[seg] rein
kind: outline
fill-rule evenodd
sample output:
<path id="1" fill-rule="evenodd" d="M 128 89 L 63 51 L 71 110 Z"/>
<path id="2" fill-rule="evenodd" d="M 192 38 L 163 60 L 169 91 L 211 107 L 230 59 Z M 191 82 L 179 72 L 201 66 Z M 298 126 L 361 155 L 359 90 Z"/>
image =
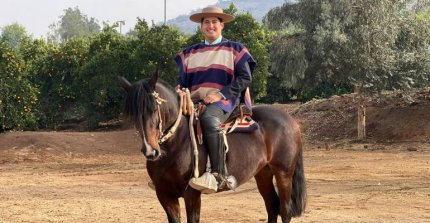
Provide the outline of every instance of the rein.
<path id="1" fill-rule="evenodd" d="M 165 135 L 163 132 L 163 121 L 162 119 L 160 105 L 167 102 L 168 101 L 160 97 L 158 93 L 155 91 L 151 94 L 155 97 L 158 109 L 159 123 L 159 127 L 160 135 L 158 140 L 158 144 L 161 144 L 171 137 L 176 131 L 178 126 L 179 126 L 182 114 L 182 107 L 183 101 L 181 96 L 180 104 L 180 108 L 177 119 L 176 120 L 174 124 Z"/>
<path id="2" fill-rule="evenodd" d="M 161 98 L 157 92 L 155 91 L 151 94 L 155 97 L 158 108 L 158 115 L 160 120 L 159 125 L 160 136 L 158 140 L 158 144 L 161 144 L 170 138 L 176 131 L 181 121 L 182 115 L 189 115 L 190 117 L 189 122 L 190 136 L 192 144 L 194 150 L 195 162 L 194 177 L 199 177 L 198 164 L 198 151 L 194 131 L 193 121 L 195 112 L 194 111 L 194 105 L 191 99 L 190 92 L 188 89 L 183 89 L 177 92 L 180 97 L 180 102 L 178 116 L 174 124 L 168 131 L 165 135 L 163 132 L 163 123 L 161 113 L 160 105 L 167 102 L 167 100 Z"/>

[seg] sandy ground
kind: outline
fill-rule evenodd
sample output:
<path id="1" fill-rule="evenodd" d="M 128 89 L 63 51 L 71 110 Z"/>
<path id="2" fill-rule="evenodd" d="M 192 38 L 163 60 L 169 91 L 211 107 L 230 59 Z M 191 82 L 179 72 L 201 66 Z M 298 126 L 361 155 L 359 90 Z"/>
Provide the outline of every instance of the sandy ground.
<path id="1" fill-rule="evenodd" d="M 73 132 L 20 132 L 0 134 L 0 222 L 166 222 L 165 215 L 153 191 L 147 186 L 148 178 L 145 167 L 145 160 L 137 148 L 136 138 L 131 131 L 113 131 L 109 132 L 79 133 Z M 301 217 L 293 219 L 293 222 L 430 222 L 430 142 L 419 142 L 384 144 L 371 144 L 355 143 L 344 141 L 328 147 L 306 143 L 304 158 L 308 192 L 308 204 L 305 214 Z M 263 222 L 267 221 L 264 205 L 253 179 L 235 191 L 202 196 L 201 222 Z M 185 210 L 181 201 L 182 221 L 185 222 Z"/>

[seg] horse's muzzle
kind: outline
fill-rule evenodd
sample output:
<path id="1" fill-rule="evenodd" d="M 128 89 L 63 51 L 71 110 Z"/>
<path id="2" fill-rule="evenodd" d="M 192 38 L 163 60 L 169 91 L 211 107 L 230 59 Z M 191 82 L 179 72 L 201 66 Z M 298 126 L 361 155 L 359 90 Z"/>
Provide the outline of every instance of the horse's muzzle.
<path id="1" fill-rule="evenodd" d="M 143 155 L 144 155 L 147 160 L 153 161 L 159 158 L 160 154 L 159 150 L 151 148 L 142 148 L 141 151 Z"/>

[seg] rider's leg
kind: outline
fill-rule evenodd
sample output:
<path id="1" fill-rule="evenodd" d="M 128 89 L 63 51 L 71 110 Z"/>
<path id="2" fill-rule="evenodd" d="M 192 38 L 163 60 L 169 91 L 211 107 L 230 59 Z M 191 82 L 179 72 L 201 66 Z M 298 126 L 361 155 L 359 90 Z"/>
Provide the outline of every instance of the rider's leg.
<path id="1" fill-rule="evenodd" d="M 203 131 L 203 138 L 205 146 L 209 154 L 211 166 L 211 172 L 220 173 L 220 170 L 225 168 L 220 168 L 220 164 L 222 163 L 220 155 L 220 151 L 223 147 L 221 140 L 220 126 L 221 122 L 228 118 L 228 114 L 220 108 L 213 104 L 209 104 L 201 116 L 201 123 Z"/>
<path id="2" fill-rule="evenodd" d="M 214 173 L 218 181 L 218 182 L 222 181 L 222 187 L 225 186 L 225 181 L 229 179 L 226 167 L 225 158 L 225 154 L 224 139 L 221 132 L 220 125 L 223 122 L 227 119 L 230 114 L 231 113 L 227 113 L 217 106 L 213 104 L 207 106 L 201 117 L 201 122 L 203 130 L 205 146 L 207 149 L 209 154 L 211 165 L 211 172 Z M 235 182 L 236 180 L 231 176 L 231 181 Z"/>

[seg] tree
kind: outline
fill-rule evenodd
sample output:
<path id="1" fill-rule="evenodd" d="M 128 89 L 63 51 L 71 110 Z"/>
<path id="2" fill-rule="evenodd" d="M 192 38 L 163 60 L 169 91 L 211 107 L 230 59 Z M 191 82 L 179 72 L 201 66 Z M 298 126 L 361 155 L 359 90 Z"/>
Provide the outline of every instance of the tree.
<path id="1" fill-rule="evenodd" d="M 95 35 L 90 39 L 88 51 L 88 59 L 78 68 L 77 77 L 74 81 L 73 85 L 76 92 L 79 105 L 83 107 L 83 115 L 87 124 L 87 129 L 94 129 L 99 127 L 99 122 L 106 121 L 118 118 L 122 107 L 124 95 L 121 88 L 117 85 L 117 78 L 119 75 L 129 77 L 134 76 L 135 68 L 131 56 L 133 50 L 130 39 L 121 35 L 117 30 L 115 26 L 105 26 L 101 33 Z"/>
<path id="2" fill-rule="evenodd" d="M 5 26 L 1 29 L 1 38 L 0 36 L 1 41 L 6 43 L 10 46 L 9 47 L 15 50 L 21 50 L 23 42 L 27 41 L 32 38 L 27 34 L 27 33 L 24 27 L 17 23 L 12 23 L 12 24 Z"/>
<path id="3" fill-rule="evenodd" d="M 424 7 L 422 4 L 421 7 L 417 7 L 414 11 L 403 12 L 400 19 L 402 20 L 399 30 L 400 30 L 395 42 L 396 58 L 395 69 L 397 74 L 390 79 L 391 83 L 388 84 L 397 89 L 403 89 L 407 88 L 429 86 L 430 84 L 430 51 L 428 50 L 430 46 L 430 6 Z"/>
<path id="4" fill-rule="evenodd" d="M 38 90 L 29 80 L 28 76 L 25 69 L 25 64 L 20 55 L 10 48 L 8 43 L 0 41 L 0 122 L 0 132 L 7 130 L 12 130 L 33 129 L 37 127 L 37 120 L 33 112 L 34 107 L 37 102 Z"/>
<path id="5" fill-rule="evenodd" d="M 78 102 L 78 98 L 81 88 L 77 83 L 78 75 L 78 70 L 88 59 L 88 40 L 84 39 L 73 39 L 60 44 L 47 43 L 43 40 L 35 40 L 26 44 L 22 55 L 26 62 L 26 69 L 28 73 L 28 78 L 40 91 L 38 102 L 35 107 L 35 112 L 38 117 L 38 124 L 40 128 L 58 129 L 60 125 L 66 121 L 83 119 L 82 110 L 79 106 Z"/>
<path id="6" fill-rule="evenodd" d="M 177 85 L 178 75 L 178 69 L 174 60 L 176 56 L 184 47 L 186 42 L 186 38 L 177 28 L 164 25 L 154 26 L 149 29 L 141 29 L 139 32 L 135 51 L 133 56 L 135 61 L 139 61 L 140 64 L 137 64 L 139 71 L 144 77 L 149 77 L 157 67 L 159 68 L 160 76 L 162 79 L 173 85 Z"/>
<path id="7" fill-rule="evenodd" d="M 71 38 L 76 37 L 88 37 L 95 33 L 100 32 L 100 27 L 97 22 L 96 18 L 89 18 L 84 14 L 80 11 L 78 7 L 73 8 L 75 9 L 69 8 L 64 10 L 64 15 L 60 16 L 60 21 L 56 24 L 51 24 L 50 28 L 51 32 L 48 35 L 48 39 L 54 41 L 58 40 L 65 41 Z"/>
<path id="8" fill-rule="evenodd" d="M 414 22 L 404 20 L 404 14 L 411 10 L 414 1 L 405 1 L 385 0 L 376 2 L 368 0 L 345 1 L 337 0 L 302 0 L 294 4 L 285 3 L 282 7 L 270 11 L 266 17 L 265 23 L 269 28 L 277 30 L 277 37 L 272 46 L 271 53 L 273 62 L 272 69 L 283 85 L 299 90 L 301 98 L 306 100 L 316 96 L 328 96 L 339 93 L 352 91 L 354 85 L 364 86 L 365 90 L 380 90 L 411 86 L 411 80 L 417 80 L 415 69 L 408 68 L 400 73 L 399 65 L 404 68 L 405 54 L 399 52 L 398 44 L 401 37 L 407 34 L 402 27 L 414 27 Z M 409 29 L 410 33 L 426 33 L 422 31 Z M 419 35 L 421 40 L 425 39 L 425 35 Z M 428 30 L 428 26 L 422 26 L 424 30 Z M 420 55 L 424 56 L 423 49 Z M 410 75 L 405 75 L 408 71 Z"/>

